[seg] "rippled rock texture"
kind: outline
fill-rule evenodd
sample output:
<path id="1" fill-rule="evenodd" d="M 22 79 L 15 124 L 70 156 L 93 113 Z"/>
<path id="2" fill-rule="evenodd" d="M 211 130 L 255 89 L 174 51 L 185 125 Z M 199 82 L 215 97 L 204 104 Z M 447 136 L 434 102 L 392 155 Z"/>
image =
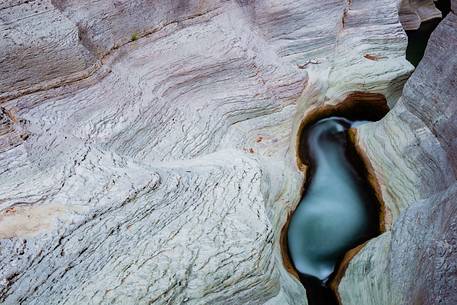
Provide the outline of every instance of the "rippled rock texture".
<path id="1" fill-rule="evenodd" d="M 393 107 L 413 67 L 405 60 L 406 36 L 398 19 L 398 4 L 395 0 L 333 1 L 285 0 L 273 1 L 149 1 L 5 0 L 0 5 L 0 303 L 11 304 L 306 304 L 305 292 L 299 281 L 286 271 L 280 249 L 280 232 L 288 214 L 299 202 L 305 166 L 296 163 L 296 137 L 303 117 L 320 107 L 332 107 L 348 100 L 363 103 L 353 91 L 382 94 Z M 452 194 L 444 193 L 454 178 L 450 177 L 452 141 L 451 115 L 453 88 L 432 75 L 445 75 L 437 71 L 429 76 L 418 73 L 416 84 L 441 85 L 440 99 L 407 104 L 408 90 L 382 126 L 401 130 L 400 145 L 390 138 L 393 148 L 371 150 L 364 137 L 375 127 L 361 129 L 359 141 L 380 177 L 385 155 L 398 162 L 391 179 L 402 181 L 389 189 L 389 196 L 403 198 L 390 206 L 406 207 L 413 200 L 452 201 Z M 432 252 L 436 240 L 446 249 L 448 226 L 424 204 L 423 226 L 416 226 L 405 212 L 404 232 L 414 230 Z M 429 55 L 437 69 L 449 67 L 449 40 Z M 413 159 L 400 159 L 399 147 L 407 147 L 414 138 L 422 149 L 412 150 Z M 419 171 L 422 159 L 430 147 L 438 166 Z M 380 267 L 393 262 L 376 250 L 373 255 L 364 251 L 361 255 L 380 258 Z M 411 256 L 400 249 L 395 254 L 401 267 Z M 440 251 L 426 257 L 436 263 L 447 256 Z M 385 270 L 366 268 L 384 282 Z M 394 295 L 411 292 L 405 280 Z M 393 125 L 396 115 L 412 124 Z M 448 279 L 435 282 L 439 291 L 449 284 Z M 414 264 L 402 274 L 412 281 Z M 394 241 L 410 237 L 393 230 Z M 357 303 L 361 298 L 351 286 L 351 295 Z M 435 231 L 428 228 L 427 221 L 436 225 Z M 430 112 L 422 113 L 422 107 L 432 107 Z M 369 247 L 379 248 L 377 239 Z M 426 181 L 440 181 L 429 186 Z M 419 234 L 424 229 L 432 235 Z"/>
<path id="2" fill-rule="evenodd" d="M 442 12 L 438 8 L 434 2 L 449 2 L 440 0 L 439 1 L 429 0 L 400 0 L 399 7 L 399 12 L 400 20 L 403 26 L 406 31 L 411 30 L 418 30 L 422 23 L 433 19 L 442 17 Z"/>
<path id="3" fill-rule="evenodd" d="M 457 298 L 457 229 L 456 183 L 457 161 L 455 135 L 457 131 L 456 103 L 457 89 L 457 57 L 454 52 L 457 47 L 457 16 L 452 11 L 438 26 L 429 41 L 424 57 L 404 88 L 402 97 L 382 122 L 361 126 L 358 135 L 358 143 L 367 154 L 372 164 L 374 173 L 379 179 L 384 200 L 388 211 L 391 230 L 374 240 L 351 262 L 340 287 L 343 304 L 457 304 Z"/>

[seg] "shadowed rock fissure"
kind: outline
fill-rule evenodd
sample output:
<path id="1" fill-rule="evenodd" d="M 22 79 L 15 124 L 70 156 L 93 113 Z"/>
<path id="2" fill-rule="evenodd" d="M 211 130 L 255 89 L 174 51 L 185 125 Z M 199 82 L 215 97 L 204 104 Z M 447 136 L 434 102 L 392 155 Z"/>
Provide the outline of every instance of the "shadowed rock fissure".
<path id="1" fill-rule="evenodd" d="M 451 10 L 451 5 L 450 0 L 440 0 L 435 2 L 435 6 L 440 10 L 442 14 L 442 18 L 436 18 L 423 22 L 417 30 L 412 30 L 406 31 L 408 38 L 408 43 L 406 51 L 406 56 L 407 60 L 417 67 L 419 63 L 424 55 L 427 44 L 431 34 L 435 29 L 438 25 L 446 16 Z"/>
<path id="2" fill-rule="evenodd" d="M 334 116 L 329 116 L 330 111 L 323 111 L 321 115 L 317 115 L 301 130 L 299 158 L 307 166 L 306 179 L 303 196 L 287 227 L 287 242 L 289 258 L 307 292 L 309 305 L 330 305 L 339 304 L 337 287 L 350 258 L 343 259 L 349 250 L 353 249 L 382 232 L 382 206 L 373 187 L 369 181 L 367 167 L 358 154 L 349 134 L 349 129 L 364 123 L 381 119 L 387 111 L 387 105 L 370 109 L 368 101 L 366 108 L 355 111 L 351 115 L 348 111 L 351 107 L 344 109 L 334 109 Z M 349 104 L 358 105 L 364 98 L 356 100 L 349 100 Z M 325 118 L 318 118 L 323 114 Z"/>

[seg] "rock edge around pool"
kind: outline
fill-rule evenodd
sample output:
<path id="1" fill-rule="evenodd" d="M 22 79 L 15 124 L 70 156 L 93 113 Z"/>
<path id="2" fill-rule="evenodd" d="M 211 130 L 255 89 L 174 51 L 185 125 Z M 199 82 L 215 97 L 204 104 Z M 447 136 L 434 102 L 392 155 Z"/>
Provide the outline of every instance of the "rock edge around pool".
<path id="1" fill-rule="evenodd" d="M 315 106 L 341 103 L 352 91 L 383 94 L 390 106 L 395 105 L 413 68 L 405 59 L 406 37 L 400 24 L 396 1 L 331 1 L 324 5 L 320 2 L 303 0 L 267 2 L 251 1 L 98 1 L 43 1 L 7 0 L 0 4 L 1 26 L 0 55 L 0 152 L 0 299 L 3 304 L 247 304 L 306 304 L 305 289 L 284 269 L 279 244 L 281 227 L 300 199 L 303 174 L 296 165 L 294 136 L 306 110 Z"/>

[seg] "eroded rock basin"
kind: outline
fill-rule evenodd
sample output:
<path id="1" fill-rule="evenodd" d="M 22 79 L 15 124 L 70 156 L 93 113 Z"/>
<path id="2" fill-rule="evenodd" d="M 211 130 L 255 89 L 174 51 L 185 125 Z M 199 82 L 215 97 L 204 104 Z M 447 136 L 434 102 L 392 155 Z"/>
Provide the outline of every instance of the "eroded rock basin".
<path id="1" fill-rule="evenodd" d="M 370 185 L 364 178 L 360 168 L 360 162 L 351 146 L 348 135 L 349 128 L 365 123 L 361 121 L 351 121 L 341 117 L 331 117 L 320 120 L 309 127 L 302 135 L 306 139 L 302 148 L 303 154 L 309 163 L 307 184 L 304 195 L 290 221 L 287 234 L 288 246 L 290 257 L 301 278 L 302 282 L 307 289 L 309 304 L 337 304 L 337 299 L 328 286 L 340 261 L 347 251 L 375 236 L 379 233 L 379 220 L 378 205 Z"/>

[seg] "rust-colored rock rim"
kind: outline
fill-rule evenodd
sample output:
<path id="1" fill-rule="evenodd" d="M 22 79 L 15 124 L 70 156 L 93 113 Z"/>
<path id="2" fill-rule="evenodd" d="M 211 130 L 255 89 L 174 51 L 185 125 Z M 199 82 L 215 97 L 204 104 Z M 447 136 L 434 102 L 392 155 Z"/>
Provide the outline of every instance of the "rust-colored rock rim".
<path id="1" fill-rule="evenodd" d="M 310 126 L 322 118 L 333 116 L 341 116 L 353 120 L 368 120 L 377 121 L 383 118 L 390 110 L 387 104 L 386 99 L 383 94 L 362 92 L 354 92 L 349 94 L 343 101 L 335 105 L 323 105 L 309 108 L 305 113 L 298 129 L 295 140 L 297 167 L 305 174 L 305 181 L 301 190 L 301 197 L 303 196 L 309 182 L 309 171 L 307 170 L 309 166 L 303 152 L 303 142 L 302 136 L 304 131 Z M 380 186 L 378 179 L 368 158 L 361 147 L 358 145 L 356 129 L 349 129 L 349 139 L 352 152 L 358 156 L 360 160 L 360 164 L 356 164 L 360 171 L 364 179 L 366 179 L 374 194 L 376 201 L 379 205 L 379 233 L 385 232 L 388 221 L 387 217 L 388 212 L 384 203 Z M 336 272 L 332 276 L 328 286 L 335 295 L 339 303 L 341 304 L 338 288 L 340 282 L 352 258 L 365 246 L 368 240 L 347 252 L 338 265 Z M 280 243 L 283 264 L 288 272 L 299 281 L 300 279 L 299 275 L 292 262 L 289 256 L 287 241 L 287 231 L 293 211 L 289 211 L 285 224 L 281 230 Z"/>

